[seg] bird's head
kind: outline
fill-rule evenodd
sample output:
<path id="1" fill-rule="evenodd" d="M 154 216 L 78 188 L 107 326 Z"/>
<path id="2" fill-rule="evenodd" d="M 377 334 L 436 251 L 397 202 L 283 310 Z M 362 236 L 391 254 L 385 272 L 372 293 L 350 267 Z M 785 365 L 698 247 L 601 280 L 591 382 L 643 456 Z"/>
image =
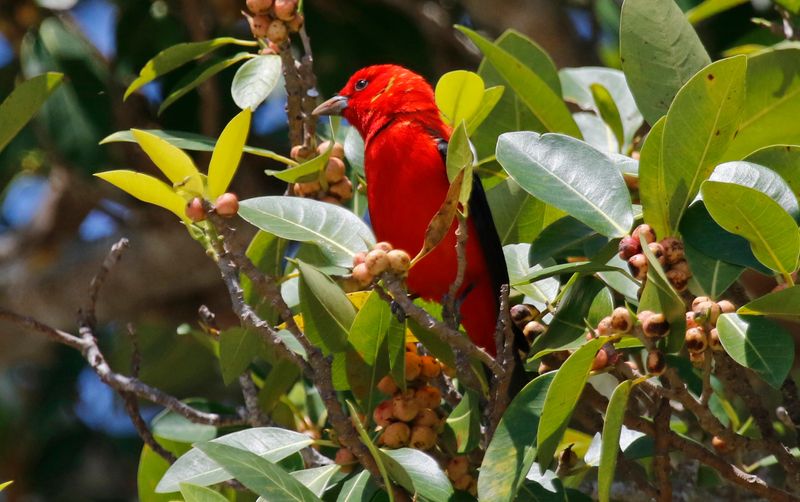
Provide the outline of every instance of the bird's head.
<path id="1" fill-rule="evenodd" d="M 357 128 L 363 137 L 367 138 L 370 132 L 378 129 L 400 114 L 411 113 L 420 118 L 430 115 L 431 120 L 439 121 L 439 112 L 435 102 L 433 89 L 423 77 L 412 71 L 398 65 L 376 65 L 363 68 L 355 73 L 337 95 L 318 106 L 313 112 L 314 115 L 342 115 Z"/>

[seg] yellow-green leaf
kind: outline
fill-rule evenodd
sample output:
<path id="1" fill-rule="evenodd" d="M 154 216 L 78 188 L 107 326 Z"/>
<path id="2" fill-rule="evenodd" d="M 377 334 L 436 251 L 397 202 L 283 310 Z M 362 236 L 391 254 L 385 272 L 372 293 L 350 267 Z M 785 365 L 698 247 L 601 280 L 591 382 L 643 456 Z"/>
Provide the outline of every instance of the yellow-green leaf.
<path id="1" fill-rule="evenodd" d="M 98 177 L 112 184 L 138 199 L 161 207 L 171 211 L 181 219 L 186 220 L 185 209 L 186 201 L 174 191 L 165 183 L 151 176 L 128 170 L 116 170 L 94 174 Z"/>
<path id="2" fill-rule="evenodd" d="M 13 483 L 13 480 L 2 483 L 0 483 L 0 492 L 1 492 L 7 487 Z"/>
<path id="3" fill-rule="evenodd" d="M 483 93 L 478 109 L 467 122 L 467 131 L 470 135 L 475 132 L 478 128 L 494 109 L 497 104 L 500 100 L 505 90 L 505 87 L 501 85 L 486 88 Z"/>
<path id="4" fill-rule="evenodd" d="M 463 70 L 458 70 L 447 73 L 440 78 L 436 86 L 435 93 L 436 104 L 444 115 L 450 125 L 455 125 L 463 121 L 469 121 L 480 108 L 485 88 L 483 80 L 475 73 Z"/>
<path id="5" fill-rule="evenodd" d="M 61 84 L 64 75 L 60 73 L 50 72 L 35 77 L 17 86 L 0 104 L 0 152 L 33 117 L 51 94 Z"/>
<path id="6" fill-rule="evenodd" d="M 202 179 L 200 174 L 191 158 L 182 150 L 172 145 L 163 139 L 153 134 L 141 130 L 133 129 L 132 133 L 136 141 L 154 163 L 173 184 L 177 188 L 198 195 L 204 193 Z"/>
<path id="7" fill-rule="evenodd" d="M 252 112 L 248 107 L 230 121 L 221 134 L 213 152 L 208 173 L 208 195 L 210 199 L 214 199 L 226 191 L 238 167 L 249 131 Z"/>

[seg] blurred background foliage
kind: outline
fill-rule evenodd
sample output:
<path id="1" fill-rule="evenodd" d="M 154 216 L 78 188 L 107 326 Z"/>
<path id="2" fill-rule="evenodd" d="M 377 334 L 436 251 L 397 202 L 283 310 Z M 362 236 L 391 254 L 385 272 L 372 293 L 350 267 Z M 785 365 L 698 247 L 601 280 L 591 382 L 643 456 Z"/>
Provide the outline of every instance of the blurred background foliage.
<path id="1" fill-rule="evenodd" d="M 170 90 L 195 67 L 188 65 L 146 86 L 123 103 L 123 91 L 147 60 L 161 50 L 176 43 L 225 36 L 251 38 L 241 12 L 244 0 L 0 0 L 0 98 L 7 96 L 16 83 L 46 71 L 62 71 L 67 78 L 38 115 L 0 155 L 0 300 L 3 306 L 73 332 L 77 309 L 85 297 L 89 280 L 113 240 L 125 234 L 133 244 L 100 298 L 101 342 L 118 370 L 126 371 L 129 359 L 128 322 L 136 328 L 142 345 L 142 378 L 182 398 L 200 394 L 236 404 L 239 396 L 224 387 L 209 349 L 184 331 L 197 322 L 197 308 L 204 303 L 220 314 L 229 309 L 217 269 L 166 212 L 135 201 L 89 175 L 100 170 L 125 167 L 152 173 L 155 169 L 136 147 L 123 143 L 97 145 L 108 134 L 133 127 L 170 129 L 216 136 L 237 110 L 228 92 L 234 69 L 226 70 L 158 115 L 158 107 Z M 14 478 L 15 484 L 0 496 L 0 500 L 136 500 L 136 467 L 141 445 L 117 397 L 96 378 L 74 351 L 0 325 L 0 482 Z M 592 65 L 619 66 L 617 37 L 620 3 L 616 0 L 507 0 L 499 3 L 473 0 L 305 0 L 305 11 L 322 96 L 333 94 L 353 71 L 371 63 L 392 62 L 409 66 L 432 79 L 454 68 L 475 69 L 479 54 L 450 28 L 455 22 L 476 28 L 494 36 L 510 26 L 533 38 L 549 52 L 559 67 Z M 751 17 L 775 18 L 769 0 L 751 0 L 701 22 L 697 27 L 713 58 L 742 50 L 742 45 L 774 43 L 779 38 L 752 23 Z M 249 144 L 287 153 L 284 97 L 277 91 L 255 114 Z M 284 189 L 262 173 L 272 166 L 263 158 L 246 156 L 233 188 L 243 198 Z M 696 0 L 678 0 L 684 11 L 696 6 Z M 201 167 L 208 162 L 208 153 L 199 153 L 196 160 Z M 221 58 L 234 53 L 223 49 L 213 56 Z M 233 319 L 220 318 L 221 326 L 232 325 Z M 159 410 L 147 408 L 144 415 L 153 417 Z"/>

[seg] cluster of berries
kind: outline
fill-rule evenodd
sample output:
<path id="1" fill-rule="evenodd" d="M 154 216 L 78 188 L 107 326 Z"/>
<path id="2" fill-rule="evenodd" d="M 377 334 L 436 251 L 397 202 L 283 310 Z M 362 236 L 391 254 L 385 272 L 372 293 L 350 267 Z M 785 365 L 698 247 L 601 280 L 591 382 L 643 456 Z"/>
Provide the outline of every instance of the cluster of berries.
<path id="1" fill-rule="evenodd" d="M 664 269 L 667 278 L 675 289 L 680 293 L 687 289 L 689 280 L 692 275 L 685 257 L 683 241 L 673 237 L 668 237 L 657 243 L 655 231 L 648 224 L 642 224 L 635 228 L 631 235 L 623 238 L 619 245 L 619 255 L 622 259 L 627 261 L 630 272 L 637 279 L 642 281 L 646 280 L 648 268 L 648 261 L 642 250 L 640 236 L 646 242 L 650 251 Z"/>
<path id="2" fill-rule="evenodd" d="M 301 197 L 312 198 L 334 204 L 341 204 L 353 198 L 353 184 L 345 175 L 346 171 L 344 160 L 344 150 L 342 144 L 336 143 L 331 147 L 330 141 L 324 141 L 317 147 L 317 154 L 322 154 L 331 148 L 331 153 L 324 171 L 324 176 L 315 181 L 293 183 L 293 193 Z M 305 146 L 299 145 L 292 148 L 291 157 L 300 162 L 308 160 Z"/>
<path id="3" fill-rule="evenodd" d="M 217 198 L 214 205 L 214 211 L 221 216 L 229 218 L 234 216 L 238 213 L 239 205 L 238 197 L 233 193 L 224 193 Z M 199 222 L 205 220 L 207 216 L 206 212 L 203 206 L 203 201 L 200 197 L 195 197 L 187 203 L 185 210 L 186 215 L 192 222 Z"/>
<path id="4" fill-rule="evenodd" d="M 298 0 L 246 0 L 247 9 L 254 15 L 243 12 L 249 23 L 254 38 L 268 40 L 268 47 L 261 52 L 263 54 L 280 52 L 280 45 L 288 39 L 289 33 L 297 32 L 302 28 L 304 20 L 303 15 L 297 12 Z"/>
<path id="5" fill-rule="evenodd" d="M 541 313 L 535 306 L 527 304 L 518 304 L 511 307 L 510 312 L 511 321 L 522 331 L 525 338 L 529 345 L 538 337 L 542 335 L 547 331 L 548 327 L 538 319 Z M 541 359 L 538 369 L 538 373 L 542 374 L 559 368 L 569 355 L 569 351 L 557 351 L 544 355 Z"/>
<path id="6" fill-rule="evenodd" d="M 720 314 L 735 312 L 736 308 L 732 302 L 725 300 L 715 302 L 704 296 L 695 298 L 692 304 L 692 310 L 686 313 L 686 322 L 685 345 L 689 354 L 691 362 L 696 365 L 702 365 L 705 361 L 706 351 L 709 347 L 712 351 L 724 351 L 720 341 L 716 325 Z"/>
<path id="7" fill-rule="evenodd" d="M 469 492 L 472 496 L 477 497 L 477 473 L 471 465 L 467 456 L 456 456 L 450 459 L 446 467 L 446 472 L 455 489 Z"/>
<path id="8" fill-rule="evenodd" d="M 352 273 L 352 277 L 359 287 L 367 287 L 378 276 L 385 271 L 390 270 L 394 273 L 400 276 L 405 276 L 409 270 L 411 259 L 406 251 L 393 249 L 392 245 L 387 242 L 378 242 L 369 253 L 361 252 L 357 253 L 354 257 Z"/>

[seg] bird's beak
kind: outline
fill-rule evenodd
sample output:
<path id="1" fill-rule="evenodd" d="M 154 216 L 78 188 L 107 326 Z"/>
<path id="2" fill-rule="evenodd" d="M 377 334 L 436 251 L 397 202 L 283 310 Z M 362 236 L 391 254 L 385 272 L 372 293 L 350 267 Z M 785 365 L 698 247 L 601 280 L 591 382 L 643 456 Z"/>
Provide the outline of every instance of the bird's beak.
<path id="1" fill-rule="evenodd" d="M 337 95 L 324 102 L 318 106 L 312 111 L 312 115 L 318 116 L 325 115 L 340 115 L 348 105 L 348 98 L 344 96 L 339 96 Z"/>

